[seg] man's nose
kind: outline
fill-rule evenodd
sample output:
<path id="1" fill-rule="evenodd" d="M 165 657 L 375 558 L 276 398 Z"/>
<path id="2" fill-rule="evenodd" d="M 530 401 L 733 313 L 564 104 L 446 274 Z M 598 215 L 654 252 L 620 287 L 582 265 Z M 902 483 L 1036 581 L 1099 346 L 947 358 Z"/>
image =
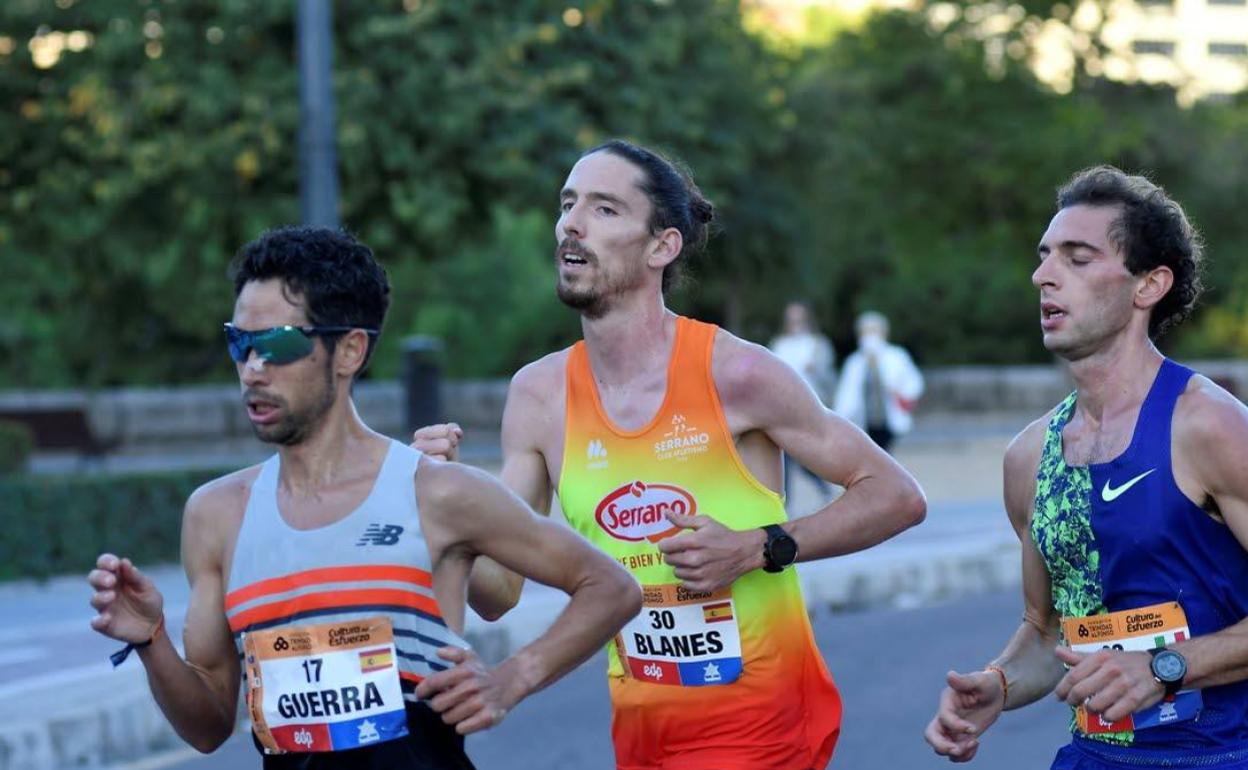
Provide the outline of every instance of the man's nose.
<path id="1" fill-rule="evenodd" d="M 239 373 L 241 381 L 248 386 L 268 381 L 267 361 L 257 353 L 254 348 L 250 348 L 245 362 L 239 365 Z"/>
<path id="2" fill-rule="evenodd" d="M 561 235 L 581 239 L 585 237 L 585 223 L 584 218 L 579 207 L 574 205 L 568 210 L 563 213 L 559 221 L 558 229 Z"/>
<path id="3" fill-rule="evenodd" d="M 1056 285 L 1055 273 L 1050 263 L 1051 259 L 1044 257 L 1033 273 L 1031 278 L 1033 285 L 1039 288 Z"/>

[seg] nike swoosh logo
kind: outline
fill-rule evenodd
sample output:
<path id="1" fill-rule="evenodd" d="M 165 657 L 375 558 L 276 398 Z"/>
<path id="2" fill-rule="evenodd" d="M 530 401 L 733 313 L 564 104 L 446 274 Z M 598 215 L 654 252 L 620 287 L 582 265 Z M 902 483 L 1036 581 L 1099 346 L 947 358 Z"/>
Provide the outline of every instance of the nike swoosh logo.
<path id="1" fill-rule="evenodd" d="M 1129 480 L 1117 488 L 1112 487 L 1108 478 L 1100 494 L 1104 502 L 1111 502 L 1120 496 L 1141 480 L 1155 471 L 1155 467 Z"/>

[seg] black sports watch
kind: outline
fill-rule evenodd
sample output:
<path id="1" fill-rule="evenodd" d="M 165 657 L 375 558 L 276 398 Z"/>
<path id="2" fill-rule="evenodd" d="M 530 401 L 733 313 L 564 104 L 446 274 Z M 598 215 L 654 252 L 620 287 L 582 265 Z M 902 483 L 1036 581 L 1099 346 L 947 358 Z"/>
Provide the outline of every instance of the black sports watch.
<path id="1" fill-rule="evenodd" d="M 798 547 L 796 542 L 781 526 L 772 524 L 760 528 L 766 533 L 767 539 L 763 547 L 763 554 L 765 562 L 764 571 L 777 574 L 797 560 Z"/>
<path id="2" fill-rule="evenodd" d="M 1170 696 L 1180 691 L 1187 672 L 1187 666 L 1185 658 L 1178 652 L 1163 647 L 1148 650 L 1152 656 L 1151 669 L 1154 679 L 1164 687 L 1165 695 Z"/>

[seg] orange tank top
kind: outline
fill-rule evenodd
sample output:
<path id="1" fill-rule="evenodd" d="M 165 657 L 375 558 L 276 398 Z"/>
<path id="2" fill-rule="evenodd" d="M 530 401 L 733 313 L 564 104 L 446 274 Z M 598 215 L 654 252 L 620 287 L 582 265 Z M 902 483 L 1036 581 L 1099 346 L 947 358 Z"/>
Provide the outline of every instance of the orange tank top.
<path id="1" fill-rule="evenodd" d="M 717 327 L 679 316 L 663 403 L 649 424 L 630 432 L 613 425 L 600 402 L 584 342 L 572 346 L 567 361 L 565 447 L 558 493 L 565 516 L 576 530 L 627 567 L 643 586 L 645 607 L 609 647 L 609 677 L 613 706 L 613 735 L 619 768 L 717 768 L 724 770 L 801 770 L 826 766 L 840 729 L 841 701 L 815 645 L 795 569 L 774 575 L 758 569 L 713 595 L 684 590 L 656 547 L 658 540 L 678 535 L 665 513 L 704 514 L 737 531 L 785 521 L 783 500 L 753 477 L 740 458 L 725 419 L 710 369 Z"/>

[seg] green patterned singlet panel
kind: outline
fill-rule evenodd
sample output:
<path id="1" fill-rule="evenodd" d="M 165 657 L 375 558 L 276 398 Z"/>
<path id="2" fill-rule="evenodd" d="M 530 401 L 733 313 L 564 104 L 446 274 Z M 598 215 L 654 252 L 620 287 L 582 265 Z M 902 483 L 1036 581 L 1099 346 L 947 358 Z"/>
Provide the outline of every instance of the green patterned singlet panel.
<path id="1" fill-rule="evenodd" d="M 1090 519 L 1092 486 L 1089 469 L 1085 466 L 1068 467 L 1063 458 L 1062 430 L 1073 414 L 1076 395 L 1072 393 L 1058 408 L 1046 431 L 1044 447 L 1038 470 L 1034 514 L 1031 525 L 1032 535 L 1048 567 L 1054 607 L 1061 616 L 1084 616 L 1105 612 L 1099 578 L 1099 560 Z"/>
<path id="2" fill-rule="evenodd" d="M 1062 431 L 1074 413 L 1076 394 L 1072 393 L 1058 407 L 1047 428 L 1037 479 L 1034 513 L 1031 525 L 1031 534 L 1046 563 L 1050 578 L 1052 599 L 1056 611 L 1063 617 L 1078 617 L 1106 613 L 1099 573 L 1099 557 L 1091 522 L 1092 481 L 1088 466 L 1067 466 L 1063 454 Z M 1116 744 L 1130 744 L 1133 740 L 1133 732 L 1094 734 L 1088 737 Z"/>

